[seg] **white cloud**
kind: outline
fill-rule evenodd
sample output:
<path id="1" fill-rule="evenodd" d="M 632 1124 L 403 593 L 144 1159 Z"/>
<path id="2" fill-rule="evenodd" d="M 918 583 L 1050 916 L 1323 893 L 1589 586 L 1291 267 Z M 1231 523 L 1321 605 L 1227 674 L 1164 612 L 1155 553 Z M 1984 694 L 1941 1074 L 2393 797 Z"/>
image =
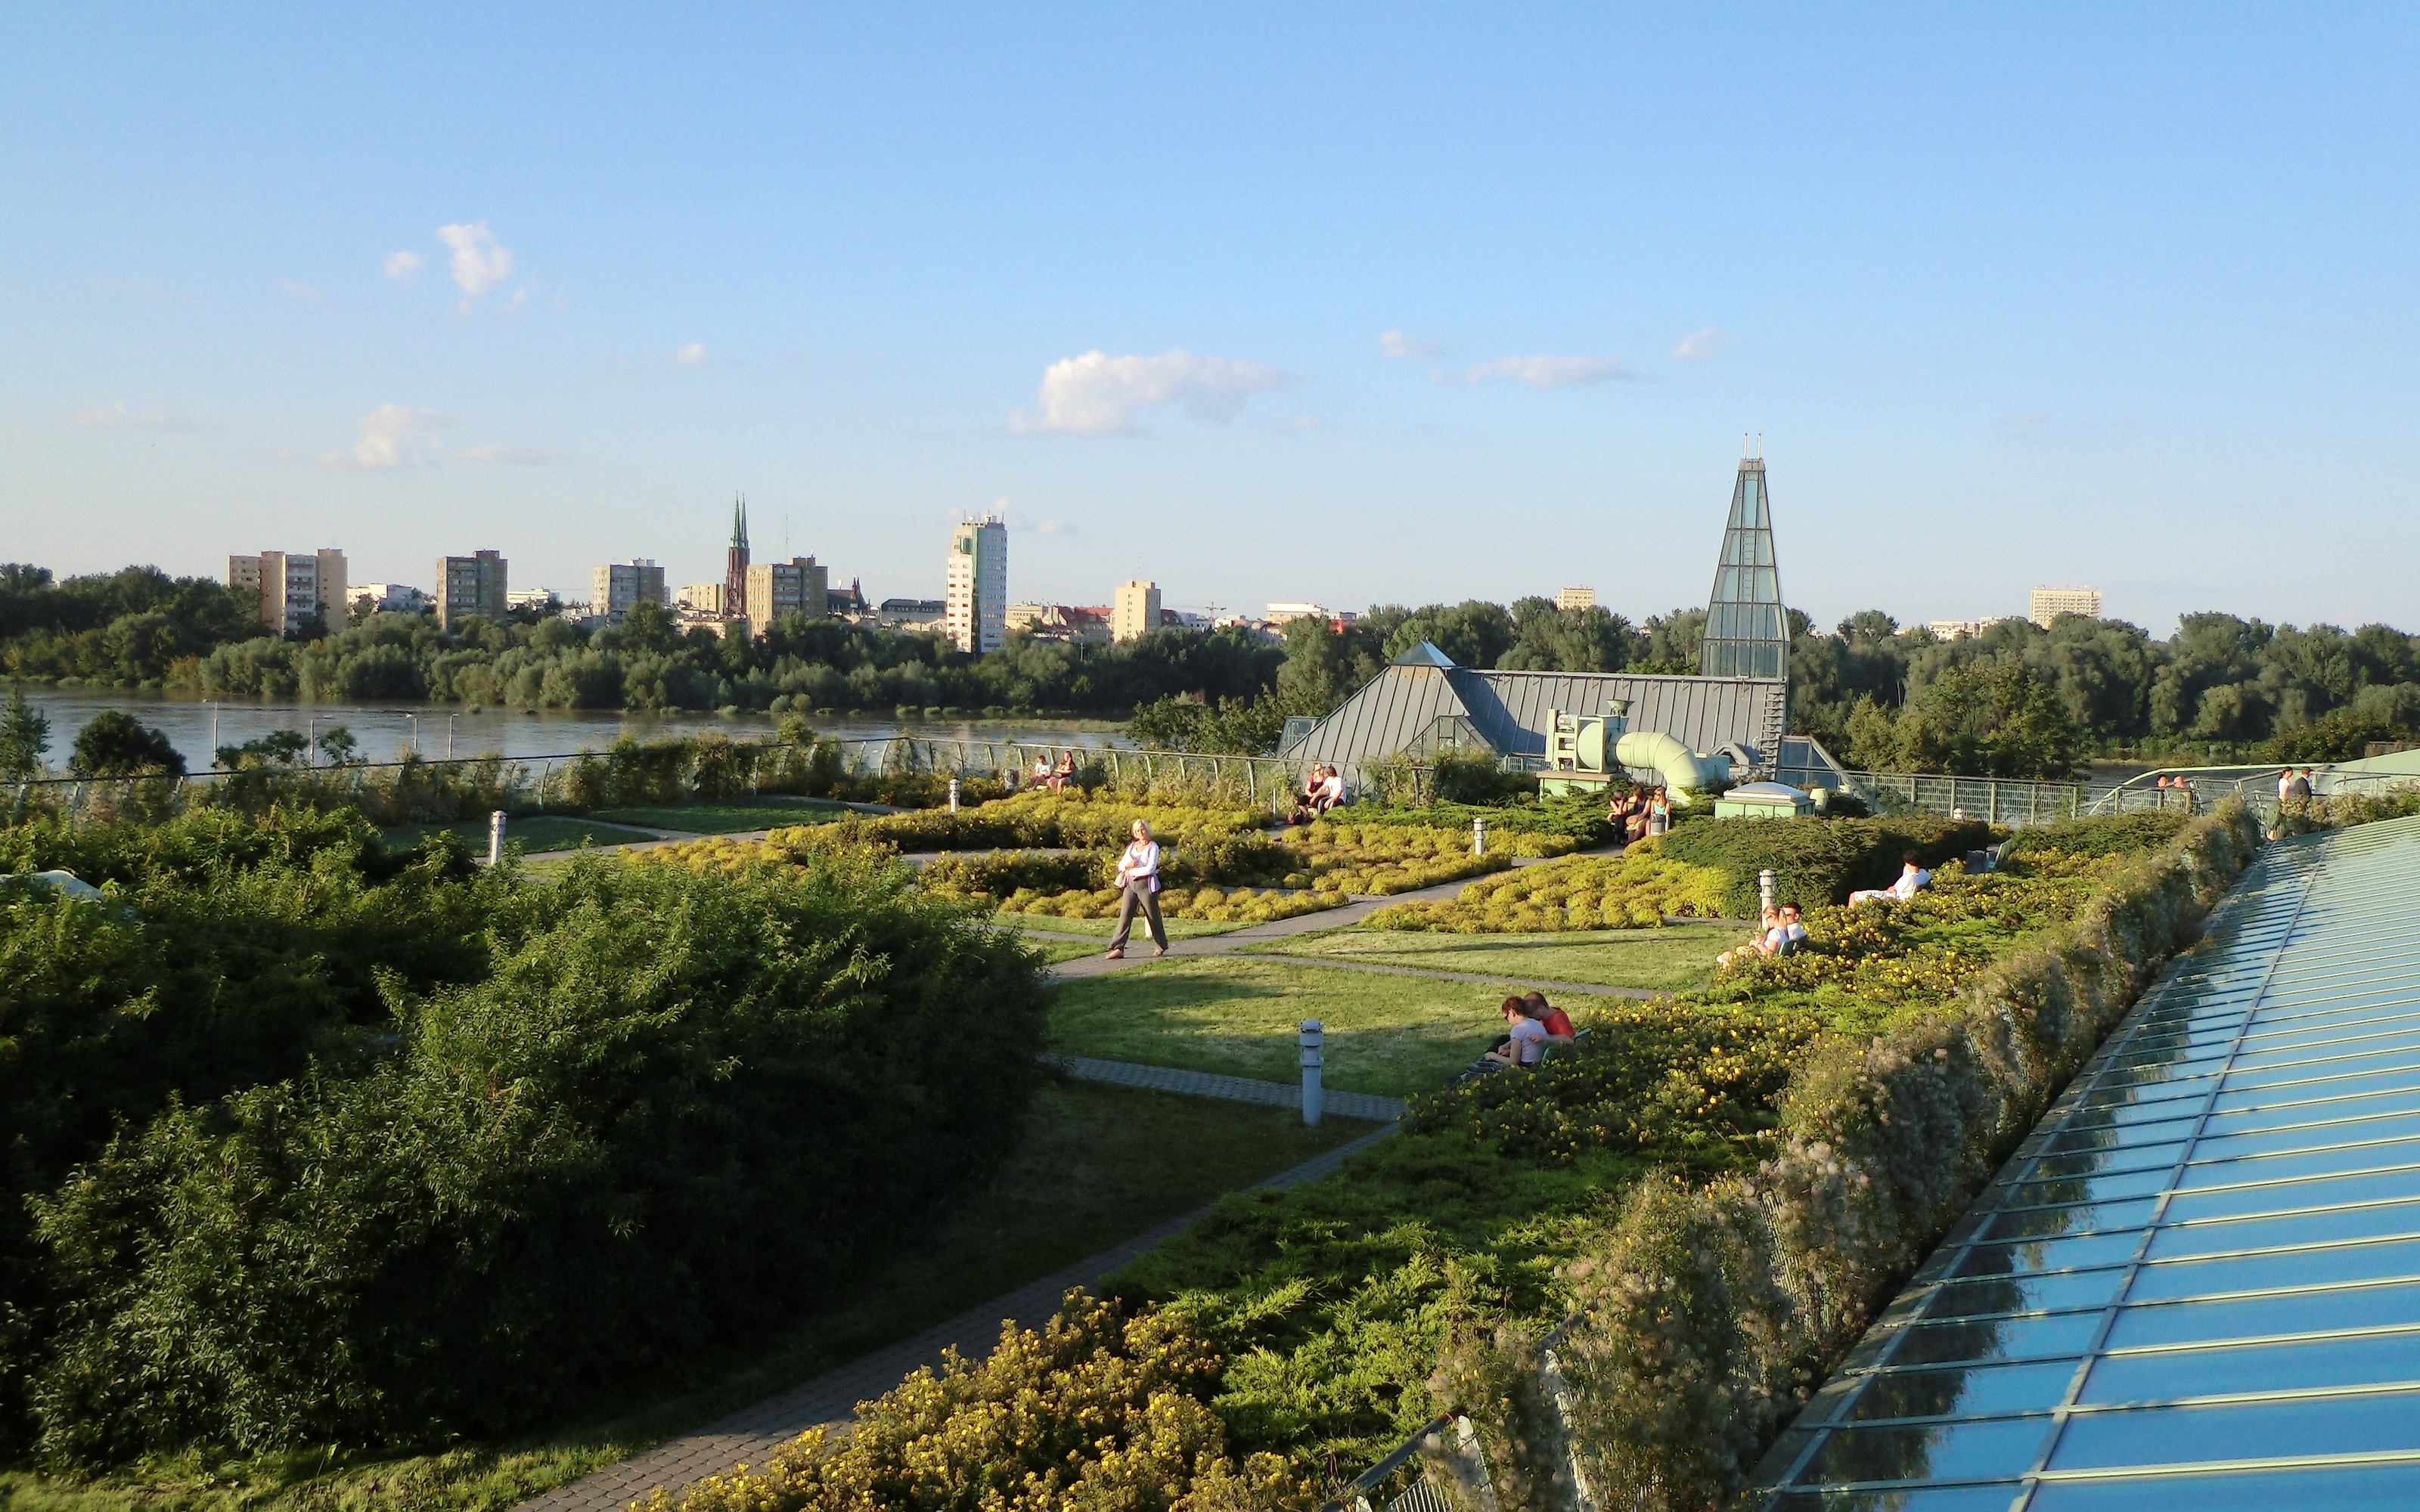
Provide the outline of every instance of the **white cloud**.
<path id="1" fill-rule="evenodd" d="M 1388 359 L 1434 358 L 1445 355 L 1446 349 L 1441 344 L 1413 336 L 1400 330 L 1388 330 L 1380 333 L 1378 339 L 1382 355 Z"/>
<path id="2" fill-rule="evenodd" d="M 513 270 L 513 252 L 498 243 L 485 220 L 476 223 L 446 224 L 435 232 L 439 240 L 453 250 L 448 268 L 455 281 L 467 296 L 475 297 L 505 282 Z"/>
<path id="3" fill-rule="evenodd" d="M 1281 369 L 1264 363 L 1191 354 L 1177 348 L 1156 356 L 1109 356 L 1098 349 L 1051 363 L 1042 377 L 1035 417 L 1014 411 L 1009 420 L 1012 429 L 1085 435 L 1136 434 L 1138 414 L 1168 404 L 1180 404 L 1194 417 L 1224 424 L 1233 420 L 1253 394 L 1282 387 L 1294 379 Z"/>
<path id="4" fill-rule="evenodd" d="M 466 449 L 455 455 L 468 461 L 502 465 L 527 466 L 544 466 L 564 460 L 559 454 L 494 444 L 484 444 Z"/>
<path id="5" fill-rule="evenodd" d="M 1587 385 L 1614 380 L 1637 381 L 1642 377 L 1622 368 L 1619 358 L 1601 358 L 1572 355 L 1543 355 L 1499 359 L 1474 366 L 1463 374 L 1463 382 L 1477 383 L 1495 377 L 1509 378 L 1540 389 Z"/>
<path id="6" fill-rule="evenodd" d="M 1708 360 L 1715 356 L 1729 344 L 1729 334 L 1718 327 L 1707 327 L 1689 333 L 1681 339 L 1670 352 L 1670 359 L 1677 362 Z"/>
<path id="7" fill-rule="evenodd" d="M 673 353 L 670 360 L 675 365 L 699 365 L 707 362 L 707 350 L 702 343 L 691 343 L 681 347 Z"/>
<path id="8" fill-rule="evenodd" d="M 361 436 L 349 452 L 321 459 L 333 465 L 365 471 L 389 471 L 435 466 L 437 444 L 431 433 L 447 423 L 446 417 L 434 411 L 416 409 L 387 403 L 369 412 L 361 422 Z"/>
<path id="9" fill-rule="evenodd" d="M 291 280 L 281 280 L 280 286 L 282 290 L 297 297 L 308 300 L 318 300 L 321 296 L 321 291 L 316 286 Z"/>
<path id="10" fill-rule="evenodd" d="M 391 279 L 403 280 L 413 276 L 423 265 L 424 259 L 418 253 L 407 250 L 400 250 L 391 254 L 383 260 L 382 267 L 384 271 Z"/>
<path id="11" fill-rule="evenodd" d="M 156 410 L 132 410 L 121 402 L 108 406 L 98 407 L 78 412 L 70 417 L 73 424 L 87 428 L 113 429 L 136 429 L 164 431 L 188 431 L 202 428 L 197 421 L 185 416 Z"/>

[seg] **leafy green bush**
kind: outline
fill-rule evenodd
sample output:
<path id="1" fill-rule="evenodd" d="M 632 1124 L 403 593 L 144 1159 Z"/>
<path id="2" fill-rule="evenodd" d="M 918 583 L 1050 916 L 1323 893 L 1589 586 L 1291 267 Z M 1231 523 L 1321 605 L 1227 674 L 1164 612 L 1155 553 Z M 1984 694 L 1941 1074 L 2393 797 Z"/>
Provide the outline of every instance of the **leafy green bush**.
<path id="1" fill-rule="evenodd" d="M 986 853 L 957 852 L 944 855 L 924 865 L 918 875 L 923 886 L 943 892 L 1003 899 L 1016 892 L 1091 890 L 1109 887 L 1114 875 L 1115 860 L 1105 853 L 1060 854 L 1016 851 L 994 851 Z"/>
<path id="2" fill-rule="evenodd" d="M 873 1507 L 982 1507 L 987 1512 L 1065 1512 L 1074 1508 L 1117 1508 L 1124 1512 L 1241 1512 L 1249 1506 L 1308 1506 L 1318 1499 L 1313 1486 L 1267 1455 L 1238 1470 L 1226 1454 L 1224 1427 L 1204 1401 L 1223 1362 L 1183 1315 L 1144 1306 L 1125 1316 L 1117 1305 L 1070 1291 L 1058 1314 L 1038 1332 L 1004 1327 L 996 1350 L 975 1364 L 948 1350 L 939 1373 L 925 1367 L 862 1409 L 849 1436 L 834 1444 L 813 1429 L 763 1466 L 708 1477 L 675 1497 L 659 1489 L 641 1512 L 857 1512 Z"/>
<path id="3" fill-rule="evenodd" d="M 1442 829 L 1468 836 L 1475 819 L 1484 818 L 1491 837 L 1537 834 L 1559 835 L 1572 841 L 1575 849 L 1607 842 L 1613 835 L 1606 820 L 1606 798 L 1575 795 L 1527 801 L 1485 805 L 1438 800 L 1423 803 L 1365 799 L 1330 811 L 1333 822 L 1359 825 L 1391 825 Z"/>
<path id="4" fill-rule="evenodd" d="M 2016 830 L 2009 853 L 2015 857 L 2051 851 L 2097 857 L 2152 848 L 2172 840 L 2188 823 L 2187 815 L 2172 811 L 2154 811 L 2084 817 Z"/>
<path id="5" fill-rule="evenodd" d="M 1726 878 L 1722 900 L 1725 917 L 1754 918 L 1759 902 L 1757 872 L 1765 867 L 1776 871 L 1776 899 L 1807 906 L 1843 902 L 1852 889 L 1884 887 L 1900 873 L 1902 855 L 1914 850 L 1929 868 L 1993 842 L 1989 826 L 1981 822 L 1914 818 L 1839 820 L 1807 817 L 1780 820 L 1712 820 L 1682 825 L 1650 842 L 1660 855 L 1721 872 Z"/>
<path id="6" fill-rule="evenodd" d="M 251 1450 L 304 1443 L 382 1443 L 507 1430 L 554 1415 L 632 1367 L 672 1365 L 857 1266 L 996 1155 L 1036 1081 L 1043 1012 L 1036 957 L 888 869 L 826 857 L 736 873 L 582 860 L 547 888 L 455 866 L 444 846 L 378 882 L 376 845 L 327 840 L 302 856 L 207 865 L 200 880 L 142 856 L 122 866 L 135 918 L 58 900 L 0 899 L 0 1014 L 19 1040 L 57 1049 L 8 1063 L 6 1109 L 51 1160 L 23 1190 L 37 1226 L 13 1371 L 46 1457 L 88 1463 L 198 1443 Z M 894 1055 L 897 1026 L 913 1023 L 925 1043 L 914 1057 Z"/>

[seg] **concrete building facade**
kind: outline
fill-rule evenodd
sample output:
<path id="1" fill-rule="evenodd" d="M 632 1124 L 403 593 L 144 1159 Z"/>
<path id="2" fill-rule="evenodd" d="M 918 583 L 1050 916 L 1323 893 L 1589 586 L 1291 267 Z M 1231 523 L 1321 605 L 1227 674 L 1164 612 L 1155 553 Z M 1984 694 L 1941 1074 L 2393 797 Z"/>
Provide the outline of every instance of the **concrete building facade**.
<path id="1" fill-rule="evenodd" d="M 809 556 L 783 563 L 752 563 L 746 568 L 745 602 L 748 618 L 760 633 L 785 615 L 796 614 L 817 620 L 828 614 L 829 569 Z"/>
<path id="2" fill-rule="evenodd" d="M 426 592 L 413 585 L 390 582 L 374 582 L 350 585 L 348 592 L 351 602 L 357 606 L 366 598 L 376 612 L 420 613 L 430 608 L 432 601 Z"/>
<path id="3" fill-rule="evenodd" d="M 675 608 L 702 614 L 721 616 L 726 613 L 727 584 L 722 582 L 696 582 L 682 586 L 675 598 Z"/>
<path id="4" fill-rule="evenodd" d="M 496 550 L 478 550 L 470 556 L 449 556 L 439 559 L 436 564 L 437 616 L 441 629 L 453 630 L 465 617 L 479 616 L 502 623 L 508 609 L 507 563 Z"/>
<path id="5" fill-rule="evenodd" d="M 2096 619 L 2101 618 L 2102 596 L 2100 590 L 2087 587 L 2058 587 L 2038 586 L 2029 594 L 2028 620 L 2046 629 L 2058 615 L 2071 613 Z"/>
<path id="6" fill-rule="evenodd" d="M 298 634 L 317 617 L 325 629 L 341 629 L 348 624 L 349 606 L 346 558 L 341 549 L 323 548 L 308 554 L 268 551 L 248 555 L 231 554 L 228 559 L 228 584 L 239 592 L 256 596 L 259 622 L 279 635 Z"/>
<path id="7" fill-rule="evenodd" d="M 1593 587 L 1578 586 L 1570 586 L 1559 589 L 1554 600 L 1559 610 L 1568 610 L 1593 608 L 1596 604 L 1596 594 Z"/>
<path id="8" fill-rule="evenodd" d="M 947 634 L 961 651 L 981 655 L 998 649 L 1005 634 L 1007 539 L 1004 522 L 995 516 L 960 523 L 953 531 L 946 572 L 944 626 Z"/>
<path id="9" fill-rule="evenodd" d="M 1161 593 L 1156 582 L 1149 580 L 1128 580 L 1119 585 L 1115 593 L 1111 619 L 1111 639 L 1117 642 L 1132 640 L 1160 626 L 1162 620 Z"/>
<path id="10" fill-rule="evenodd" d="M 593 570 L 591 614 L 602 617 L 608 625 L 620 625 L 638 602 L 651 602 L 668 609 L 672 607 L 663 568 L 650 559 L 634 559 L 631 563 L 601 564 Z"/>

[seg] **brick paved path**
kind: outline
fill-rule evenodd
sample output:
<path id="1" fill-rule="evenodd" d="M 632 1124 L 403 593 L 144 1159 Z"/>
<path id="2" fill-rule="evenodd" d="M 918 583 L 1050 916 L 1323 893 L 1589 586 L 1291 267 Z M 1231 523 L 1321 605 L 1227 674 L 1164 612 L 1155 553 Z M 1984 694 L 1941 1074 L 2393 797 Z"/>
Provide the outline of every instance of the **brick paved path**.
<path id="1" fill-rule="evenodd" d="M 1055 1313 L 1067 1288 L 1092 1286 L 1202 1217 L 1208 1209 L 1197 1210 L 956 1316 L 896 1345 L 876 1351 L 660 1446 L 523 1503 L 514 1512 L 618 1512 L 661 1487 L 675 1492 L 696 1480 L 743 1464 L 763 1464 L 778 1449 L 813 1427 L 845 1429 L 859 1402 L 880 1396 L 919 1366 L 938 1366 L 943 1348 L 954 1345 L 975 1359 L 987 1355 L 1004 1321 L 1033 1329 Z M 1267 1187 L 1285 1187 L 1318 1180 L 1334 1170 L 1344 1159 L 1395 1132 L 1391 1123 L 1260 1183 Z"/>

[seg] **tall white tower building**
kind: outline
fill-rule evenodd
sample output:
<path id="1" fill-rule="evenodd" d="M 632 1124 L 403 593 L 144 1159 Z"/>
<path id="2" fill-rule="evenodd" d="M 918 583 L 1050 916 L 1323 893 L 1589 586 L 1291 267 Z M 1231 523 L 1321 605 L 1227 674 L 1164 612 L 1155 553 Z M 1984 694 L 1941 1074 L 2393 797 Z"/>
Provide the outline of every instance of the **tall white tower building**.
<path id="1" fill-rule="evenodd" d="M 953 531 L 947 565 L 944 628 L 960 650 L 979 654 L 997 650 L 1003 640 L 1006 602 L 1006 525 L 998 516 L 960 523 Z"/>

